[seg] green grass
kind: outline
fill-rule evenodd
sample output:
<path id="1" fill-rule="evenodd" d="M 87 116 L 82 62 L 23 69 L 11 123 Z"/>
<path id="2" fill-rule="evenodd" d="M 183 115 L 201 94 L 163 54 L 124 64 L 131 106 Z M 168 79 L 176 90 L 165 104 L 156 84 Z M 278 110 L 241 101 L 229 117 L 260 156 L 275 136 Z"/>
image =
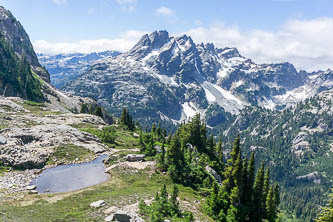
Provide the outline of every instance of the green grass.
<path id="1" fill-rule="evenodd" d="M 111 165 L 115 163 L 120 160 L 120 161 L 125 159 L 124 158 L 124 157 L 129 154 L 138 154 L 141 152 L 134 152 L 130 150 L 122 150 L 118 152 L 117 152 L 109 157 L 108 160 L 109 161 L 105 164 Z"/>
<path id="2" fill-rule="evenodd" d="M 27 195 L 22 199 L 0 204 L 0 220 L 9 221 L 32 221 L 36 222 L 77 221 L 104 221 L 105 216 L 102 211 L 111 206 L 116 206 L 120 207 L 136 203 L 141 199 L 151 199 L 159 192 L 163 184 L 167 185 L 168 192 L 171 192 L 173 184 L 169 176 L 158 172 L 152 173 L 149 169 L 137 171 L 131 171 L 126 168 L 116 167 L 110 172 L 111 178 L 108 182 L 87 189 L 83 191 L 66 194 L 53 194 Z M 108 164 L 114 163 L 128 154 L 134 152 L 127 149 L 138 148 L 139 138 L 135 138 L 132 132 L 125 129 L 120 126 L 114 128 L 116 136 L 116 143 L 107 145 L 112 146 L 120 150 L 110 158 Z M 57 147 L 48 164 L 54 164 L 53 159 L 56 158 L 59 160 L 71 162 L 77 158 L 81 160 L 88 158 L 93 154 L 84 148 L 68 144 Z M 203 210 L 203 197 L 197 192 L 190 188 L 179 185 L 179 196 L 182 201 L 187 201 L 190 206 L 196 205 L 200 221 L 213 221 L 204 215 Z M 98 200 L 104 200 L 108 206 L 96 210 L 89 207 L 89 204 Z M 96 128 L 80 128 L 86 125 L 79 125 L 78 129 L 97 135 L 102 131 Z M 197 205 L 193 201 L 201 201 Z"/>
<path id="3" fill-rule="evenodd" d="M 23 103 L 19 102 L 15 102 L 19 105 L 22 105 L 24 109 L 28 110 L 33 114 L 38 115 L 36 116 L 41 116 L 54 115 L 58 115 L 62 114 L 62 112 L 56 111 L 47 110 L 45 104 L 32 101 L 24 101 Z"/>
<path id="4" fill-rule="evenodd" d="M 116 127 L 112 126 L 107 126 L 113 128 L 115 132 L 115 142 L 113 143 L 109 143 L 105 142 L 103 143 L 113 148 L 120 149 L 138 148 L 139 140 L 140 139 L 133 136 L 134 132 L 125 129 L 121 126 Z M 103 139 L 102 134 L 103 130 L 95 128 L 90 127 L 84 128 L 78 127 L 81 131 L 88 132 L 99 137 L 103 142 Z M 138 133 L 140 132 L 135 132 Z"/>
<path id="5" fill-rule="evenodd" d="M 73 128 L 82 129 L 86 128 L 88 129 L 92 128 L 90 129 L 97 129 L 97 126 L 89 123 L 79 122 L 81 123 L 73 124 L 69 125 L 73 127 Z M 83 129 L 82 131 L 84 131 Z"/>
<path id="6" fill-rule="evenodd" d="M 74 144 L 65 144 L 67 145 L 62 145 L 56 148 L 55 152 L 52 155 L 49 159 L 48 164 L 55 164 L 54 159 L 55 157 L 59 162 L 59 160 L 65 162 L 72 162 L 76 160 L 77 158 L 79 161 L 83 161 L 87 159 L 91 159 L 94 157 L 94 153 L 90 151 L 83 147 L 72 145 Z"/>
<path id="7" fill-rule="evenodd" d="M 74 194 L 52 203 L 46 202 L 43 198 L 55 196 L 62 194 L 42 195 L 41 196 L 38 201 L 31 205 L 23 206 L 19 206 L 17 202 L 11 204 L 7 203 L 0 206 L 3 216 L 2 216 L 5 221 L 33 221 L 37 222 L 41 221 L 45 222 L 52 221 L 103 221 L 105 215 L 101 212 L 109 206 L 124 206 L 138 202 L 141 198 L 148 199 L 153 198 L 160 189 L 162 184 L 166 184 L 169 192 L 171 192 L 172 187 L 172 183 L 168 176 L 162 175 L 157 173 L 150 175 L 145 170 L 134 174 L 125 172 L 120 169 L 114 169 L 112 172 L 112 179 L 105 184 L 99 185 L 89 190 Z M 199 200 L 202 198 L 189 188 L 180 187 L 180 198 L 190 201 Z M 101 209 L 95 210 L 89 207 L 89 204 L 98 200 L 104 200 L 107 205 Z"/>
<path id="8" fill-rule="evenodd" d="M 46 106 L 42 103 L 31 101 L 25 100 L 24 103 L 25 105 L 32 106 L 43 107 Z"/>
<path id="9" fill-rule="evenodd" d="M 1 124 L 0 126 L 0 130 L 3 129 L 8 128 L 8 125 L 4 124 Z"/>
<path id="10" fill-rule="evenodd" d="M 12 168 L 5 166 L 1 166 L 0 164 L 0 176 L 1 176 L 5 175 L 3 174 L 10 171 L 9 170 Z"/>

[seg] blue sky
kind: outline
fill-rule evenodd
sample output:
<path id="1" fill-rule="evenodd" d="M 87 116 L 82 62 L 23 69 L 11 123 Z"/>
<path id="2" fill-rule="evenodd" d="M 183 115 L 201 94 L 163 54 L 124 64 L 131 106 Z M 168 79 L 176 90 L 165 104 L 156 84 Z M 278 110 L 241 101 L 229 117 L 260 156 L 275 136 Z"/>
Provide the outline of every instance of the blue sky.
<path id="1" fill-rule="evenodd" d="M 292 61 L 298 68 L 311 69 L 324 69 L 333 67 L 332 42 L 333 34 L 333 4 L 333 0 L 182 0 L 0 0 L 0 4 L 10 10 L 26 29 L 37 51 L 48 53 L 58 53 L 101 51 L 107 49 L 126 51 L 134 44 L 143 33 L 167 29 L 171 35 L 189 34 L 196 42 L 213 42 L 217 47 L 233 46 L 238 48 L 242 54 L 258 62 L 269 62 Z"/>

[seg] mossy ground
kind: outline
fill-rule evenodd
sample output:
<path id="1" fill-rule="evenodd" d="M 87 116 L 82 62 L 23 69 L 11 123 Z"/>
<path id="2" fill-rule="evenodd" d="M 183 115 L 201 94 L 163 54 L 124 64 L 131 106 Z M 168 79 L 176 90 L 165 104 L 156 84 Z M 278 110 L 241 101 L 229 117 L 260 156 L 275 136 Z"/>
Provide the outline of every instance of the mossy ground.
<path id="1" fill-rule="evenodd" d="M 3 174 L 10 171 L 12 169 L 10 167 L 4 166 L 1 165 L 1 161 L 0 164 L 0 176 L 1 176 L 5 175 Z"/>
<path id="2" fill-rule="evenodd" d="M 94 153 L 90 151 L 83 147 L 72 145 L 74 144 L 67 144 L 59 146 L 55 150 L 55 151 L 49 159 L 48 164 L 55 164 L 55 158 L 65 163 L 70 163 L 74 161 L 83 161 L 93 159 L 94 155 Z"/>
<path id="3" fill-rule="evenodd" d="M 113 148 L 118 149 L 129 149 L 138 148 L 139 144 L 139 139 L 133 136 L 135 134 L 133 133 L 140 134 L 139 130 L 133 131 L 129 131 L 126 127 L 121 125 L 117 126 L 116 127 L 115 125 L 111 127 L 115 130 L 115 143 L 104 143 L 107 145 Z M 83 131 L 88 132 L 97 136 L 99 136 L 99 133 L 103 130 L 92 127 L 87 127 L 83 125 L 76 125 L 75 127 Z"/>
<path id="4" fill-rule="evenodd" d="M 57 115 L 59 115 L 63 113 L 59 111 L 52 111 L 48 110 L 44 104 L 32 101 L 25 101 L 22 103 L 17 102 L 18 104 L 23 106 L 24 109 L 28 110 L 33 114 L 37 116 Z"/>

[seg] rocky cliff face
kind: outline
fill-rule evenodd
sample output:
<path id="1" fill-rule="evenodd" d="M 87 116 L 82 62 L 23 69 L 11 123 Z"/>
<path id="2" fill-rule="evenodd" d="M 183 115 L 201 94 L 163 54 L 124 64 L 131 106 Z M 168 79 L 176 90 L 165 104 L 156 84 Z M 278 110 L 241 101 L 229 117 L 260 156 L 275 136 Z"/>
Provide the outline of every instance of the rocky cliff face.
<path id="1" fill-rule="evenodd" d="M 64 87 L 68 91 L 75 94 L 93 97 L 114 113 L 119 113 L 122 107 L 126 106 L 133 110 L 136 118 L 144 120 L 149 119 L 175 121 L 180 121 L 193 116 L 196 112 L 200 112 L 212 126 L 220 124 L 229 114 L 233 115 L 238 113 L 247 106 L 257 106 L 272 109 L 280 109 L 310 97 L 323 90 L 333 88 L 332 70 L 311 73 L 303 71 L 298 72 L 291 63 L 271 64 L 263 64 L 259 65 L 244 57 L 234 48 L 217 48 L 212 44 L 195 44 L 189 36 L 184 35 L 180 37 L 170 37 L 167 31 L 158 31 L 144 35 L 134 47 L 129 51 L 116 57 L 108 58 L 99 61 L 95 64 L 85 73 L 81 77 Z"/>
<path id="2" fill-rule="evenodd" d="M 13 49 L 19 57 L 25 57 L 31 66 L 34 72 L 40 76 L 43 79 L 48 82 L 50 81 L 49 75 L 45 69 L 41 66 L 36 55 L 34 51 L 28 35 L 25 31 L 22 25 L 16 19 L 11 13 L 11 12 L 5 9 L 4 7 L 0 6 L 0 33 Z"/>

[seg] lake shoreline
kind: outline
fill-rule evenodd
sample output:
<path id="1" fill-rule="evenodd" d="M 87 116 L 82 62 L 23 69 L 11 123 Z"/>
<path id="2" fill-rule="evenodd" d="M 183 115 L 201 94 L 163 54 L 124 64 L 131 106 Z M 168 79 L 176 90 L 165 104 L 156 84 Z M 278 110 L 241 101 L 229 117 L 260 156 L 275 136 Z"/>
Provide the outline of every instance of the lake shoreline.
<path id="1" fill-rule="evenodd" d="M 15 199 L 21 193 L 29 193 L 29 190 L 26 189 L 27 186 L 31 185 L 33 181 L 37 179 L 44 171 L 55 168 L 59 166 L 66 166 L 76 164 L 74 165 L 85 164 L 91 162 L 103 155 L 110 155 L 110 151 L 97 154 L 94 158 L 86 161 L 74 161 L 63 163 L 65 162 L 60 162 L 55 164 L 49 165 L 45 165 L 42 169 L 13 170 L 4 173 L 4 175 L 0 176 L 0 202 L 6 201 L 8 199 Z"/>

